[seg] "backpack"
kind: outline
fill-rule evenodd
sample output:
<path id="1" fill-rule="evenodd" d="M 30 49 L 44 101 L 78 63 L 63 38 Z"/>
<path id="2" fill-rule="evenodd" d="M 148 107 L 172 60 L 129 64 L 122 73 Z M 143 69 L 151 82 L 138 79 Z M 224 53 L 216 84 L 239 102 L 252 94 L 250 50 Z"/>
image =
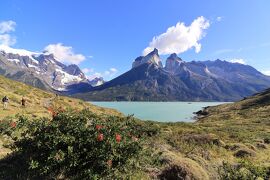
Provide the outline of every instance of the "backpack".
<path id="1" fill-rule="evenodd" d="M 8 100 L 7 96 L 6 98 L 5 96 L 2 100 L 2 102 L 7 102 Z"/>

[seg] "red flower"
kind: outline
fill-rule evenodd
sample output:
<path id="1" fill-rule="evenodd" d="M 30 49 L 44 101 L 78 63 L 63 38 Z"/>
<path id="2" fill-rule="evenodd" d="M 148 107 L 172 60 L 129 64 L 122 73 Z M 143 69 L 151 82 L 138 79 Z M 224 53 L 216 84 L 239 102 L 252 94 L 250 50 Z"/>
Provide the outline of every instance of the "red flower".
<path id="1" fill-rule="evenodd" d="M 121 135 L 120 134 L 116 134 L 115 137 L 117 143 L 119 143 L 121 140 Z"/>
<path id="2" fill-rule="evenodd" d="M 104 137 L 102 133 L 99 133 L 97 137 L 97 141 L 103 141 Z"/>
<path id="3" fill-rule="evenodd" d="M 53 108 L 49 107 L 48 110 L 50 113 L 54 112 Z"/>
<path id="4" fill-rule="evenodd" d="M 107 163 L 107 164 L 110 168 L 112 165 L 112 160 L 108 160 Z"/>
<path id="5" fill-rule="evenodd" d="M 96 129 L 99 130 L 103 127 L 100 125 L 96 125 Z"/>
<path id="6" fill-rule="evenodd" d="M 10 127 L 15 128 L 16 126 L 16 122 L 11 122 L 10 125 Z"/>
<path id="7" fill-rule="evenodd" d="M 55 117 L 57 115 L 57 111 L 56 113 L 53 108 L 49 107 L 48 110 L 52 115 L 52 117 Z"/>

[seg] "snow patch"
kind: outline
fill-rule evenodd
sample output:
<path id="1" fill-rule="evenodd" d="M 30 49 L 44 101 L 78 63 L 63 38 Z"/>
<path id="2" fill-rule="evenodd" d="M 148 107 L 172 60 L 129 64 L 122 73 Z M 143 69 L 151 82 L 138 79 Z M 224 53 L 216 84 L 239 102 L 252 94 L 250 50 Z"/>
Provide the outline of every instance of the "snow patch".
<path id="1" fill-rule="evenodd" d="M 39 55 L 42 53 L 33 52 L 22 49 L 18 49 L 12 48 L 8 46 L 4 45 L 0 45 L 0 50 L 2 50 L 7 53 L 18 54 L 22 56 L 27 56 L 32 57 L 32 55 Z"/>
<path id="2" fill-rule="evenodd" d="M 96 82 L 95 86 L 99 86 L 103 84 L 103 81 L 100 80 Z"/>
<path id="3" fill-rule="evenodd" d="M 8 61 L 16 63 L 20 63 L 20 60 L 18 59 L 8 59 Z"/>
<path id="4" fill-rule="evenodd" d="M 61 82 L 61 84 L 66 84 L 71 82 L 75 82 L 74 81 L 76 82 L 84 80 L 83 79 L 77 76 L 74 76 L 69 74 L 65 72 L 60 69 L 56 69 L 57 72 L 61 73 L 62 77 Z"/>
<path id="5" fill-rule="evenodd" d="M 54 88 L 55 90 L 62 91 L 66 91 L 66 89 L 62 87 L 58 87 L 60 88 Z"/>
<path id="6" fill-rule="evenodd" d="M 29 69 L 30 68 L 34 68 L 36 71 L 40 71 L 40 68 L 34 65 L 30 64 L 28 64 Z"/>
<path id="7" fill-rule="evenodd" d="M 43 53 L 40 53 L 28 51 L 24 49 L 18 49 L 12 48 L 8 46 L 4 45 L 0 45 L 0 50 L 5 52 L 6 53 L 17 54 L 21 56 L 28 56 L 31 60 L 37 64 L 39 63 L 38 61 L 33 58 L 34 57 L 39 55 Z"/>

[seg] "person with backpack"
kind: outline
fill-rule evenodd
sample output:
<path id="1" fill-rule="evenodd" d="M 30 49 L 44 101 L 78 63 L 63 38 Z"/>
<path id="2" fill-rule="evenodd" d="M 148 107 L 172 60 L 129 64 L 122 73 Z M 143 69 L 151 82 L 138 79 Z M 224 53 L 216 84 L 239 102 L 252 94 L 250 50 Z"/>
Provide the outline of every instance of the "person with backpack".
<path id="1" fill-rule="evenodd" d="M 7 96 L 5 96 L 5 98 L 4 96 L 2 100 L 3 104 L 3 108 L 6 109 L 7 109 L 9 100 Z"/>

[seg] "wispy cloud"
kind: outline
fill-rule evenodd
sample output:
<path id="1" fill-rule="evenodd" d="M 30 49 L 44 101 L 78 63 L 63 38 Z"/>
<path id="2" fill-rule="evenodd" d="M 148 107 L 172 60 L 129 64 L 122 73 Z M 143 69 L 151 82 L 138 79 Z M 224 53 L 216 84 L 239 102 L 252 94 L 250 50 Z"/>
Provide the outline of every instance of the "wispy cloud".
<path id="1" fill-rule="evenodd" d="M 116 68 L 110 68 L 110 69 L 104 72 L 103 75 L 105 77 L 106 77 L 110 78 L 114 76 L 118 71 Z"/>
<path id="2" fill-rule="evenodd" d="M 63 63 L 74 64 L 79 64 L 87 58 L 85 56 L 81 54 L 77 54 L 73 52 L 73 48 L 70 46 L 65 46 L 61 43 L 56 43 L 58 44 L 51 44 L 45 47 L 45 51 L 50 54 L 54 54 L 54 55 L 57 59 L 58 60 Z"/>
<path id="3" fill-rule="evenodd" d="M 199 42 L 205 35 L 205 30 L 209 28 L 210 24 L 209 20 L 208 20 L 202 16 L 196 19 L 192 22 L 190 26 L 186 26 L 183 22 L 178 22 L 175 26 L 169 27 L 165 33 L 161 34 L 158 36 L 154 37 L 152 41 L 150 42 L 148 47 L 144 49 L 143 53 L 144 55 L 149 53 L 150 52 L 155 48 L 159 49 L 159 53 L 165 55 L 165 54 L 176 53 L 178 54 L 186 51 L 192 48 L 195 48 L 196 53 L 200 52 L 201 48 L 201 44 Z"/>
<path id="4" fill-rule="evenodd" d="M 270 70 L 265 70 L 261 71 L 262 73 L 268 76 L 270 76 Z"/>
<path id="5" fill-rule="evenodd" d="M 94 69 L 90 68 L 84 68 L 82 69 L 83 73 L 85 73 L 86 74 L 94 72 Z"/>
<path id="6" fill-rule="evenodd" d="M 216 18 L 217 23 L 218 22 L 219 22 L 223 20 L 223 17 L 219 16 Z"/>
<path id="7" fill-rule="evenodd" d="M 113 78 L 117 73 L 119 71 L 115 68 L 110 68 L 110 69 L 105 71 L 102 73 L 98 72 L 94 72 L 91 74 L 87 75 L 88 79 L 91 80 L 97 77 L 103 77 L 105 79 L 109 79 Z"/>
<path id="8" fill-rule="evenodd" d="M 9 20 L 11 21 L 4 21 L 0 22 L 0 34 L 8 33 L 14 31 L 15 31 L 16 23 L 16 22 Z"/>

